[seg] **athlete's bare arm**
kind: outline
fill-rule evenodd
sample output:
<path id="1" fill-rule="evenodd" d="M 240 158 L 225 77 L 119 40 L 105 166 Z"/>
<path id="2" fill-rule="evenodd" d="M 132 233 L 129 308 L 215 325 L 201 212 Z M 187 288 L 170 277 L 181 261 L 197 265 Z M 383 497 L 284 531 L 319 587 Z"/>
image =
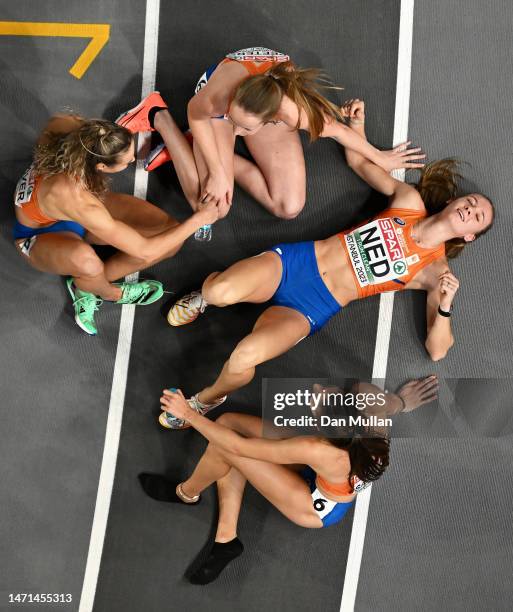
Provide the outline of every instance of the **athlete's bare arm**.
<path id="1" fill-rule="evenodd" d="M 131 227 L 121 221 L 114 219 L 100 201 L 91 194 L 82 192 L 74 201 L 73 215 L 70 219 L 78 222 L 94 235 L 123 252 L 146 261 L 153 261 L 161 257 L 179 246 L 201 226 L 213 223 L 217 219 L 218 213 L 216 205 L 211 203 L 203 207 L 184 222 L 155 236 L 149 237 L 144 237 Z"/>
<path id="2" fill-rule="evenodd" d="M 205 185 L 202 185 L 201 200 L 211 195 L 216 201 L 225 201 L 231 205 L 233 191 L 233 182 L 232 177 L 227 177 L 219 152 L 212 123 L 212 117 L 224 115 L 229 104 L 231 94 L 239 83 L 247 74 L 245 69 L 236 62 L 229 62 L 219 66 L 206 85 L 189 101 L 187 110 L 189 125 L 195 141 L 205 161 L 209 175 Z"/>
<path id="3" fill-rule="evenodd" d="M 345 150 L 348 165 L 372 188 L 392 198 L 390 205 L 394 207 L 415 210 L 425 210 L 422 200 L 415 188 L 394 178 L 385 170 L 371 161 L 369 157 L 347 146 Z M 420 148 L 407 150 L 408 142 L 396 147 L 386 154 L 393 153 L 391 159 L 395 158 L 393 168 L 421 168 L 424 164 L 420 161 L 426 156 L 420 153 Z M 351 122 L 348 129 L 356 134 L 366 141 L 366 136 L 364 124 L 365 119 L 364 104 L 362 100 L 350 100 L 343 108 L 343 112 Z"/>
<path id="4" fill-rule="evenodd" d="M 435 261 L 419 272 L 405 288 L 410 289 L 421 289 L 427 291 L 426 312 L 426 319 L 427 333 L 425 343 L 426 350 L 434 362 L 443 359 L 454 343 L 454 338 L 451 327 L 451 318 L 440 315 L 438 311 L 439 306 L 445 312 L 450 311 L 453 299 L 459 285 L 458 281 L 450 270 L 446 258 L 442 258 Z"/>

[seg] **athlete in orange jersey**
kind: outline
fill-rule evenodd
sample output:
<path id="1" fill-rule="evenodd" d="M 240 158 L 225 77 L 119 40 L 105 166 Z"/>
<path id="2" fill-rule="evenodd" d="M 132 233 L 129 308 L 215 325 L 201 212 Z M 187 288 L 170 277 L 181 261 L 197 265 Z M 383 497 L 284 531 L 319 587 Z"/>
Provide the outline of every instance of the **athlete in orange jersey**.
<path id="1" fill-rule="evenodd" d="M 130 195 L 110 192 L 107 185 L 107 176 L 124 170 L 135 158 L 134 139 L 129 131 L 111 122 L 99 119 L 87 119 L 73 115 L 57 115 L 50 119 L 37 143 L 34 162 L 18 182 L 14 198 L 16 220 L 13 236 L 18 251 L 28 264 L 39 271 L 68 276 L 67 287 L 73 301 L 76 323 L 88 334 L 95 335 L 97 331 L 95 316 L 103 300 L 124 304 L 148 305 L 163 296 L 163 287 L 159 281 L 145 280 L 131 283 L 115 281 L 175 254 L 186 239 L 205 223 L 214 222 L 219 214 L 214 204 L 208 205 L 181 224 L 166 213 L 150 203 Z M 92 244 L 109 244 L 119 250 L 103 263 L 93 249 Z"/>
<path id="2" fill-rule="evenodd" d="M 178 301 L 167 315 L 171 325 L 190 323 L 209 305 L 225 306 L 239 302 L 273 302 L 258 319 L 252 332 L 237 345 L 214 384 L 204 389 L 190 400 L 197 410 L 205 412 L 219 404 L 228 393 L 243 386 L 252 380 L 257 365 L 284 353 L 305 337 L 321 328 L 334 314 L 354 300 L 385 291 L 415 289 L 427 291 L 427 327 L 426 348 L 433 361 L 443 358 L 454 342 L 450 318 L 452 303 L 460 282 L 450 271 L 447 258 L 490 228 L 495 213 L 489 198 L 477 193 L 455 198 L 457 187 L 452 160 L 433 163 L 424 169 L 417 187 L 398 181 L 359 154 L 346 149 L 347 161 L 356 173 L 375 189 L 389 196 L 390 206 L 375 218 L 352 229 L 320 241 L 279 245 L 255 257 L 237 262 L 224 272 L 214 272 L 205 280 L 201 292 L 194 292 Z M 354 129 L 364 138 L 364 109 L 362 101 L 354 101 L 344 107 Z M 167 418 L 164 413 L 159 420 L 165 427 L 182 428 L 188 424 Z M 428 216 L 426 204 L 441 211 Z M 435 196 L 446 192 L 441 200 Z"/>
<path id="3" fill-rule="evenodd" d="M 221 217 L 226 215 L 232 202 L 234 180 L 258 202 L 274 215 L 288 220 L 297 216 L 305 204 L 306 190 L 306 176 L 304 156 L 298 129 L 308 130 L 312 141 L 320 137 L 336 138 L 343 145 L 360 153 L 388 171 L 395 168 L 416 167 L 414 152 L 403 157 L 395 151 L 379 151 L 341 122 L 343 117 L 339 109 L 322 95 L 319 70 L 297 68 L 284 53 L 260 47 L 254 47 L 229 54 L 219 63 L 212 66 L 203 74 L 188 105 L 188 120 L 193 139 L 193 154 L 185 149 L 186 142 L 168 110 L 159 111 L 144 101 L 119 119 L 119 123 L 134 132 L 149 129 L 148 123 L 141 121 L 145 103 L 150 117 L 150 126 L 160 132 L 165 143 L 150 153 L 146 166 L 149 171 L 172 158 L 186 197 L 195 211 L 199 201 L 219 203 Z M 252 161 L 234 154 L 235 136 L 242 136 L 252 156 Z"/>
<path id="4" fill-rule="evenodd" d="M 227 564 L 242 553 L 243 547 L 237 536 L 237 523 L 247 480 L 287 519 L 302 527 L 311 528 L 329 527 L 342 521 L 358 493 L 382 475 L 389 462 L 389 426 L 347 423 L 347 414 L 357 418 L 363 414 L 380 418 L 411 411 L 437 397 L 437 377 L 430 377 L 404 384 L 396 393 L 386 393 L 369 383 L 359 383 L 346 393 L 339 388 L 314 385 L 315 400 L 305 399 L 303 415 L 311 421 L 303 430 L 280 425 L 278 421 L 265 423 L 259 418 L 243 414 L 225 413 L 214 422 L 192 410 L 180 392 L 163 391 L 161 406 L 176 418 L 187 421 L 209 441 L 209 445 L 190 476 L 183 482 L 173 482 L 158 474 L 140 474 L 139 478 L 144 491 L 151 497 L 160 501 L 199 504 L 201 492 L 216 481 L 218 491 L 219 507 L 217 530 L 207 560 L 188 578 L 193 583 L 204 584 L 215 580 Z M 364 404 L 360 409 L 343 408 L 339 401 L 329 402 L 331 393 L 362 397 Z M 374 403 L 380 393 L 383 400 L 379 406 Z M 328 424 L 322 421 L 323 416 L 328 416 Z"/>

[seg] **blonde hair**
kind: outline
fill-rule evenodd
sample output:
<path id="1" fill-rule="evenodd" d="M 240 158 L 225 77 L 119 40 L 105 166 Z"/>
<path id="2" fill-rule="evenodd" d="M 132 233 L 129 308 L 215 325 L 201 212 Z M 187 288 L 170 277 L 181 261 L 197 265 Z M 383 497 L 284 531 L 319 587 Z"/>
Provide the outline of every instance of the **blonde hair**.
<path id="1" fill-rule="evenodd" d="M 78 128 L 72 132 L 64 133 L 46 132 L 45 144 L 38 144 L 35 149 L 34 164 L 36 174 L 45 177 L 53 176 L 59 174 L 65 174 L 72 178 L 81 186 L 98 197 L 102 197 L 108 189 L 108 179 L 97 169 L 96 165 L 101 162 L 108 166 L 112 166 L 118 163 L 119 155 L 127 150 L 133 139 L 132 134 L 125 128 L 108 121 L 100 119 L 87 119 L 74 115 L 81 122 Z"/>
<path id="2" fill-rule="evenodd" d="M 442 211 L 446 206 L 449 200 L 457 198 L 459 193 L 459 185 L 463 177 L 460 171 L 461 162 L 453 158 L 446 158 L 428 164 L 422 169 L 420 177 L 416 187 L 424 203 L 429 214 L 435 214 Z M 451 239 L 445 243 L 446 247 L 446 256 L 449 258 L 455 258 L 460 254 L 467 243 L 462 237 L 456 237 Z M 492 227 L 495 215 L 493 204 L 489 198 L 486 196 L 491 205 L 493 217 L 491 223 L 482 231 L 476 234 L 476 238 L 487 232 Z"/>
<path id="3" fill-rule="evenodd" d="M 325 75 L 319 70 L 314 68 L 304 69 L 296 66 L 290 61 L 276 63 L 267 73 L 247 77 L 237 88 L 232 101 L 238 104 L 248 112 L 261 117 L 264 122 L 272 120 L 278 112 L 283 96 L 288 96 L 296 105 L 299 111 L 303 110 L 308 119 L 310 138 L 311 143 L 318 139 L 324 128 L 326 119 L 331 119 L 335 121 L 343 121 L 343 117 L 339 108 L 322 95 L 321 89 L 342 89 L 332 85 Z M 301 125 L 299 117 L 296 129 Z"/>

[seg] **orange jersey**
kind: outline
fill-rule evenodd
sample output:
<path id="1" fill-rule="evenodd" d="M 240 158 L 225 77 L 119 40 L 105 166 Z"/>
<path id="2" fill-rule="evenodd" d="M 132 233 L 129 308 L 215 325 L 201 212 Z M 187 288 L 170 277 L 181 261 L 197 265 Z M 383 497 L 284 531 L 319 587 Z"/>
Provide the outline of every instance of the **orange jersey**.
<path id="1" fill-rule="evenodd" d="M 276 63 L 288 61 L 290 60 L 289 56 L 282 53 L 261 47 L 253 47 L 244 49 L 228 54 L 222 62 L 225 63 L 232 61 L 237 61 L 246 69 L 251 76 L 264 73 L 273 67 Z"/>
<path id="2" fill-rule="evenodd" d="M 412 228 L 417 221 L 426 217 L 427 212 L 396 208 L 389 208 L 365 223 L 338 234 L 351 267 L 359 299 L 384 292 L 401 290 L 412 280 L 419 271 L 445 255 L 445 243 L 430 249 L 419 247 L 411 237 Z"/>
<path id="3" fill-rule="evenodd" d="M 24 214 L 30 219 L 38 223 L 42 226 L 47 226 L 56 222 L 56 220 L 45 215 L 40 209 L 37 197 L 37 193 L 41 178 L 36 176 L 32 165 L 23 175 L 16 187 L 14 199 L 16 206 L 20 207 Z"/>

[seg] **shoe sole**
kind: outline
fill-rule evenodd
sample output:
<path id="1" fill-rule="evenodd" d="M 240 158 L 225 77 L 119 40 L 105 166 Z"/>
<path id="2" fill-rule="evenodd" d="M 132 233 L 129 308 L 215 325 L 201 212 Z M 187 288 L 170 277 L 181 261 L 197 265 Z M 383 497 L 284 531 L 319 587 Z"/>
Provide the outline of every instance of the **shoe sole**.
<path id="1" fill-rule="evenodd" d="M 172 163 L 172 160 L 167 160 L 163 162 L 154 168 L 150 169 L 149 168 L 153 162 L 157 159 L 161 152 L 165 147 L 164 142 L 156 147 L 153 151 L 151 151 L 149 155 L 146 159 L 144 163 L 144 171 L 150 172 L 164 164 L 168 162 Z"/>
<path id="2" fill-rule="evenodd" d="M 123 118 L 132 113 L 138 114 L 145 107 L 145 103 L 147 95 L 139 104 L 132 108 L 119 115 L 115 121 L 115 123 L 123 127 L 127 127 L 128 122 L 125 124 L 119 123 Z M 155 131 L 155 128 L 150 127 L 150 131 Z M 152 92 L 160 95 L 159 91 Z"/>
<path id="3" fill-rule="evenodd" d="M 78 326 L 87 334 L 91 336 L 97 335 L 97 332 L 92 332 L 88 330 L 84 326 L 80 320 L 77 314 L 75 314 L 75 321 Z M 69 292 L 72 299 L 73 301 L 75 298 L 75 296 L 70 286 L 66 283 L 68 291 Z"/>
<path id="4" fill-rule="evenodd" d="M 190 428 L 192 426 L 189 424 L 187 424 L 182 427 L 172 427 L 168 424 L 165 411 L 163 411 L 159 416 L 158 420 L 161 426 L 169 430 L 182 430 Z"/>
<path id="5" fill-rule="evenodd" d="M 167 316 L 167 320 L 168 322 L 171 326 L 176 327 L 182 326 L 193 323 L 198 317 L 199 315 L 195 317 L 195 318 L 185 322 L 175 322 L 171 321 L 170 316 L 171 316 L 171 312 L 169 312 Z"/>

